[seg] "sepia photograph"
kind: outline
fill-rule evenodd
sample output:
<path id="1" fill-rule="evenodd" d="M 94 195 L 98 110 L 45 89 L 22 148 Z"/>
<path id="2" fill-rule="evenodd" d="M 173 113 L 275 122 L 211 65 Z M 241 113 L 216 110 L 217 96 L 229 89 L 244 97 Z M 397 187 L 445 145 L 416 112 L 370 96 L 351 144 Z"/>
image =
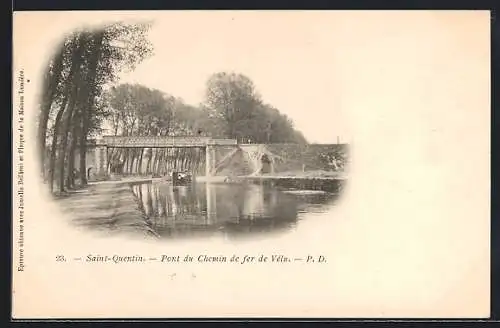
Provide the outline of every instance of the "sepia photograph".
<path id="1" fill-rule="evenodd" d="M 486 318 L 489 314 L 490 290 L 490 13 L 486 11 L 237 11 L 49 11 L 13 12 L 13 301 L 12 316 L 17 319 L 196 318 L 326 318 Z"/>
<path id="2" fill-rule="evenodd" d="M 347 179 L 348 147 L 345 135 L 309 141 L 290 115 L 290 111 L 306 111 L 297 104 L 303 101 L 300 93 L 288 100 L 296 103 L 287 108 L 274 104 L 260 92 L 259 85 L 246 75 L 247 65 L 237 60 L 246 55 L 246 50 L 231 46 L 233 64 L 227 65 L 225 70 L 219 70 L 221 62 L 209 63 L 199 68 L 195 58 L 178 59 L 163 39 L 162 19 L 152 24 L 119 22 L 108 25 L 72 31 L 55 48 L 45 70 L 37 128 L 40 172 L 44 183 L 75 224 L 108 233 L 134 232 L 164 239 L 210 235 L 228 237 L 284 230 L 294 227 L 312 211 L 327 211 L 333 207 Z M 177 95 L 168 87 L 179 78 L 171 73 L 173 60 L 178 60 L 192 79 L 187 78 L 177 88 L 183 94 Z M 254 50 L 276 56 L 292 56 L 286 48 L 277 50 L 273 55 L 261 40 L 251 39 L 246 41 Z M 257 65 L 258 78 L 268 83 L 273 71 L 264 72 Z M 269 87 L 264 89 L 271 99 L 276 96 Z M 313 92 L 318 86 L 312 84 L 303 93 Z M 224 40 L 215 35 L 213 43 Z M 329 107 L 329 103 L 311 105 Z M 211 53 L 200 50 L 200 56 Z M 311 117 L 311 121 L 322 120 L 318 117 Z"/>

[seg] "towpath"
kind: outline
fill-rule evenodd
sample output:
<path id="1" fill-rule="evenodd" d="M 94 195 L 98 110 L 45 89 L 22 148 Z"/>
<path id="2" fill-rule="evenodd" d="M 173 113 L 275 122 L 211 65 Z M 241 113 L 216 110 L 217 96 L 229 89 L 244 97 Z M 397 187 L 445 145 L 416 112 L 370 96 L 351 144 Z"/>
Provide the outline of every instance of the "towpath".
<path id="1" fill-rule="evenodd" d="M 60 205 L 63 210 L 73 222 L 76 226 L 84 226 L 106 233 L 122 233 L 141 234 L 148 238 L 157 236 L 151 227 L 147 218 L 140 208 L 139 202 L 132 193 L 129 183 L 140 181 L 137 179 L 131 180 L 111 181 L 106 181 L 91 183 L 83 189 L 71 192 L 65 196 L 60 197 L 56 200 Z"/>

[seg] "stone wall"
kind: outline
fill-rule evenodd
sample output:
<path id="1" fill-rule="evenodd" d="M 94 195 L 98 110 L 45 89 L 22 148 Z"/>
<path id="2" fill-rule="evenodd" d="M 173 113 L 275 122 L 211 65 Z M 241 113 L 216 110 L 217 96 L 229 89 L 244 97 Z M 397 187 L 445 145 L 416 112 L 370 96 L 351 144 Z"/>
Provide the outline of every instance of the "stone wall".
<path id="1" fill-rule="evenodd" d="M 294 171 L 314 171 L 318 170 L 329 171 L 338 171 L 343 169 L 348 163 L 348 145 L 344 144 L 311 144 L 307 145 L 289 144 L 267 144 L 266 147 L 274 156 L 273 163 L 275 173 L 281 172 Z"/>
<path id="2" fill-rule="evenodd" d="M 216 163 L 219 163 L 220 161 L 225 160 L 223 159 L 237 148 L 237 146 L 217 146 L 215 147 Z"/>
<path id="3" fill-rule="evenodd" d="M 263 145 L 253 144 L 241 144 L 237 152 L 234 153 L 234 148 L 225 150 L 219 149 L 217 157 L 218 169 L 215 175 L 249 175 L 257 171 L 261 168 L 259 159 L 263 154 L 267 154 L 271 159 L 273 173 L 305 171 L 343 171 L 348 162 L 348 146 L 344 144 L 312 144 L 308 145 L 288 144 L 267 144 Z M 233 153 L 230 159 L 224 158 L 233 151 Z"/>
<path id="4" fill-rule="evenodd" d="M 244 151 L 240 148 L 235 151 L 227 161 L 222 158 L 222 163 L 218 157 L 218 164 L 214 173 L 214 175 L 225 176 L 229 176 L 233 175 L 238 176 L 242 176 L 251 175 L 255 170 L 255 166 Z"/>
<path id="5" fill-rule="evenodd" d="M 87 178 L 91 181 L 101 178 L 98 171 L 99 161 L 97 157 L 96 156 L 96 147 L 94 146 L 88 146 L 86 152 L 86 160 Z M 75 169 L 78 170 L 80 169 L 80 156 L 79 151 L 78 149 L 75 153 Z"/>

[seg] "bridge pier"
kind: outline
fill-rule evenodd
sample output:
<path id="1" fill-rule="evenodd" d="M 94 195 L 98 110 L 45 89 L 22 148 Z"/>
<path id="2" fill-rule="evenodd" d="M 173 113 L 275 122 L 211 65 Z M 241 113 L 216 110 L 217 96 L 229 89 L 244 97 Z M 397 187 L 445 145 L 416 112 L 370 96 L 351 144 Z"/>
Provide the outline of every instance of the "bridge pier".
<path id="1" fill-rule="evenodd" d="M 211 145 L 207 145 L 205 149 L 206 153 L 206 176 L 212 176 L 216 165 L 216 159 L 215 146 Z"/>
<path id="2" fill-rule="evenodd" d="M 213 188 L 213 187 L 210 183 L 206 183 L 206 187 L 207 209 L 207 217 L 206 215 L 207 224 L 214 224 L 217 218 L 217 207 L 216 196 L 216 192 Z"/>
<path id="3" fill-rule="evenodd" d="M 107 169 L 108 165 L 107 160 L 107 147 L 104 145 L 100 145 L 95 148 L 96 169 L 96 174 L 100 176 L 108 175 L 107 174 Z"/>

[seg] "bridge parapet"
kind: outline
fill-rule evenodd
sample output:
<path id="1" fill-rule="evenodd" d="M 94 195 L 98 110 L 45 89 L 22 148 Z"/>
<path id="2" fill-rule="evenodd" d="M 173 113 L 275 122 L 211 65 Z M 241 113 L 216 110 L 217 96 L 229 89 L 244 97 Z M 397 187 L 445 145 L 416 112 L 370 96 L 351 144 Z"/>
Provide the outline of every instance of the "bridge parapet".
<path id="1" fill-rule="evenodd" d="M 175 147 L 173 148 L 182 147 L 205 147 L 209 145 L 236 145 L 238 141 L 231 139 L 214 139 L 207 137 L 197 137 L 185 136 L 187 137 L 171 136 L 103 136 L 99 143 L 101 146 L 120 148 L 152 148 Z"/>
<path id="2" fill-rule="evenodd" d="M 236 139 L 209 139 L 207 143 L 207 145 L 215 145 L 224 146 L 237 145 L 238 143 Z"/>

